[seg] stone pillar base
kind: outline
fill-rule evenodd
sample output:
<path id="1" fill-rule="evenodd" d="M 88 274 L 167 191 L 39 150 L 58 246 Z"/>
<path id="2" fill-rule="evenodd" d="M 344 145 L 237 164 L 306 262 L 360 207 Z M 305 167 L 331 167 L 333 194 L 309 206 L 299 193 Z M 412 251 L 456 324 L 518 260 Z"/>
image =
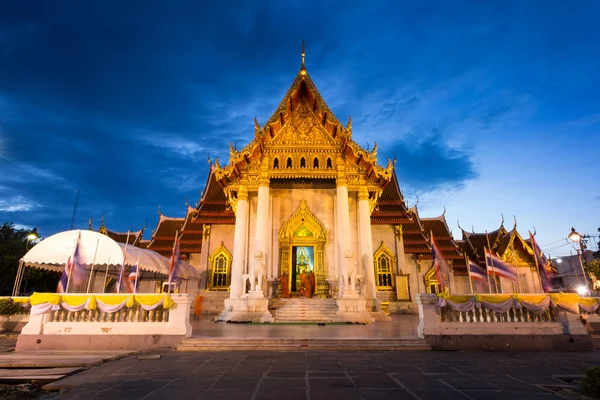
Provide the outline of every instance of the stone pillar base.
<path id="1" fill-rule="evenodd" d="M 250 297 L 242 299 L 225 299 L 225 309 L 216 319 L 216 321 L 223 322 L 253 322 L 272 323 L 274 322 L 274 318 L 268 310 L 268 300 L 264 296 L 261 298 L 254 298 Z M 262 296 L 262 291 L 260 293 Z"/>
<path id="2" fill-rule="evenodd" d="M 346 290 L 342 298 L 336 299 L 336 303 L 338 307 L 338 310 L 334 318 L 334 322 L 345 322 L 365 324 L 374 322 L 374 319 L 366 309 L 366 300 L 362 298 L 354 291 Z"/>
<path id="3" fill-rule="evenodd" d="M 376 322 L 391 322 L 391 316 L 384 312 L 381 306 L 381 300 L 374 298 L 376 299 L 366 299 L 366 308 L 370 313 Z"/>

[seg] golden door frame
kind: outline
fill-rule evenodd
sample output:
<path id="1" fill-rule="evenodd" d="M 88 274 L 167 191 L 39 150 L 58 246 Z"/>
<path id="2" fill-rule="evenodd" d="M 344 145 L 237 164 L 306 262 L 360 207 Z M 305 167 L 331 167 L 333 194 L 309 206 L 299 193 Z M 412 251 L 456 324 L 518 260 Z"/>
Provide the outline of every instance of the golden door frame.
<path id="1" fill-rule="evenodd" d="M 289 277 L 288 282 L 288 291 L 291 291 L 292 261 L 291 252 L 293 246 L 314 246 L 314 270 L 316 282 L 315 293 L 318 297 L 326 297 L 327 293 L 327 286 L 325 268 L 325 245 L 327 241 L 327 230 L 319 220 L 308 210 L 305 200 L 302 200 L 299 208 L 283 225 L 279 230 L 278 236 L 279 240 L 280 256 L 280 277 L 285 274 Z M 278 289 L 278 293 L 282 294 L 281 279 Z"/>

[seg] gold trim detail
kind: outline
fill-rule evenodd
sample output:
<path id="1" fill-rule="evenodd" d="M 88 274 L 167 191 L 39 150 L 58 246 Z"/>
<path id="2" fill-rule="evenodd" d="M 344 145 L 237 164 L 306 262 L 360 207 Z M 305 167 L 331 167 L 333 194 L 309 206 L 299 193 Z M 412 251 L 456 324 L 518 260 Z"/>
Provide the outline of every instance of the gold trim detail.
<path id="1" fill-rule="evenodd" d="M 393 252 L 382 241 L 379 247 L 375 252 L 373 257 L 375 277 L 378 291 L 393 291 L 395 284 L 394 278 L 395 279 L 393 270 L 396 263 L 396 258 Z M 383 259 L 387 265 L 382 265 Z"/>
<path id="2" fill-rule="evenodd" d="M 206 286 L 208 291 L 224 291 L 229 290 L 231 279 L 231 269 L 232 255 L 224 245 L 222 240 L 220 245 L 212 254 L 208 259 L 210 268 L 208 275 L 210 277 Z M 225 267 L 217 267 L 216 263 L 224 259 Z M 221 269 L 220 273 L 217 269 Z"/>

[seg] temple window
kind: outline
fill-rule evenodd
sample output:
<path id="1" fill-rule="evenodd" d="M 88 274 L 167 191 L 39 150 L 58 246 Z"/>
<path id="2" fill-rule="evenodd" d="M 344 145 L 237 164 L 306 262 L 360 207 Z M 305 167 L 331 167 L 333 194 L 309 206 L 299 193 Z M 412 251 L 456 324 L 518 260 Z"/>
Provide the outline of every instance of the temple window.
<path id="1" fill-rule="evenodd" d="M 313 168 L 319 168 L 319 161 L 317 157 L 315 157 L 314 160 L 313 164 Z"/>
<path id="2" fill-rule="evenodd" d="M 275 158 L 274 160 L 273 167 L 274 169 L 278 169 L 279 167 L 279 162 L 278 158 Z"/>
<path id="3" fill-rule="evenodd" d="M 221 241 L 221 244 L 213 254 L 209 257 L 210 269 L 211 267 L 210 276 L 207 283 L 207 290 L 224 291 L 229 289 L 231 277 L 231 272 L 230 270 L 232 258 L 231 254 L 225 247 Z"/>
<path id="4" fill-rule="evenodd" d="M 383 242 L 382 243 L 374 255 L 375 277 L 378 291 L 389 291 L 393 290 L 394 285 L 392 267 L 395 261 L 395 255 L 387 248 Z"/>
<path id="5" fill-rule="evenodd" d="M 300 166 L 301 168 L 305 168 L 306 166 L 305 158 L 303 156 L 300 161 Z"/>
<path id="6" fill-rule="evenodd" d="M 331 169 L 332 167 L 332 163 L 331 158 L 327 158 L 327 163 L 326 167 L 327 169 Z"/>
<path id="7" fill-rule="evenodd" d="M 292 159 L 289 157 L 288 157 L 286 165 L 286 168 L 292 168 Z"/>

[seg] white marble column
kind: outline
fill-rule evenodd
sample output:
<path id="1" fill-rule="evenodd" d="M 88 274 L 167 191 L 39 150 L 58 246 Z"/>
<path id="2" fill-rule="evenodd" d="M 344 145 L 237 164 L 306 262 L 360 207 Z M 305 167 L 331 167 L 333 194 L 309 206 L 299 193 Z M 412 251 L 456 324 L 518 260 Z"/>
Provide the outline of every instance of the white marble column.
<path id="1" fill-rule="evenodd" d="M 371 214 L 369 204 L 369 194 L 367 188 L 363 186 L 359 188 L 358 201 L 360 232 L 360 255 L 363 262 L 365 285 L 364 284 L 365 293 L 363 293 L 367 299 L 372 299 L 376 298 L 376 289 L 373 256 L 372 234 L 370 216 Z"/>
<path id="2" fill-rule="evenodd" d="M 244 273 L 245 256 L 246 252 L 247 232 L 248 211 L 249 207 L 248 202 L 248 193 L 246 187 L 239 187 L 237 194 L 236 221 L 235 224 L 233 257 L 231 271 L 230 299 L 239 299 L 243 293 L 242 282 L 242 276 Z"/>
<path id="3" fill-rule="evenodd" d="M 350 220 L 348 200 L 348 189 L 344 181 L 343 184 L 338 183 L 337 190 L 337 239 L 339 251 L 340 268 L 344 268 L 344 252 L 347 250 L 352 250 L 351 246 L 350 227 Z"/>

